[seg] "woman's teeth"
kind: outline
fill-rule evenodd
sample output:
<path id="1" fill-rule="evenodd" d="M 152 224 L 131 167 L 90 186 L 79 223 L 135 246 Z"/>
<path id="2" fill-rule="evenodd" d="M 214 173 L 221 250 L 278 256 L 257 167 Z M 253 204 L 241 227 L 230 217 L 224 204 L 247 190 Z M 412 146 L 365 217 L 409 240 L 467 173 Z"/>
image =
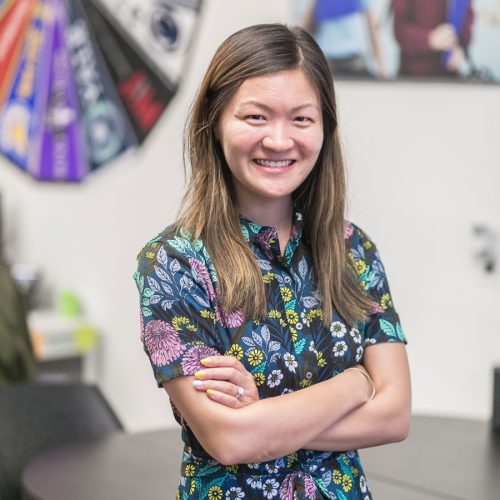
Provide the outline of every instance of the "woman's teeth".
<path id="1" fill-rule="evenodd" d="M 274 161 L 260 160 L 255 160 L 256 163 L 261 166 L 272 167 L 270 168 L 277 167 L 284 167 L 289 166 L 295 161 L 293 160 Z"/>

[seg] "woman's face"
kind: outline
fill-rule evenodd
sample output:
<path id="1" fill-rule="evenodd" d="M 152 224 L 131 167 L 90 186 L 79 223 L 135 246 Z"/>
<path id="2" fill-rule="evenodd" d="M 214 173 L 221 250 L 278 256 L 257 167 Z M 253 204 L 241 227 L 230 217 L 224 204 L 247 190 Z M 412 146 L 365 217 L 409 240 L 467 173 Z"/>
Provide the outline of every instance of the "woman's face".
<path id="1" fill-rule="evenodd" d="M 301 70 L 287 70 L 246 79 L 225 107 L 217 125 L 216 134 L 220 142 L 231 173 L 238 202 L 240 208 L 264 203 L 271 200 L 290 198 L 292 193 L 307 177 L 315 165 L 323 143 L 323 129 L 321 105 L 315 91 Z"/>

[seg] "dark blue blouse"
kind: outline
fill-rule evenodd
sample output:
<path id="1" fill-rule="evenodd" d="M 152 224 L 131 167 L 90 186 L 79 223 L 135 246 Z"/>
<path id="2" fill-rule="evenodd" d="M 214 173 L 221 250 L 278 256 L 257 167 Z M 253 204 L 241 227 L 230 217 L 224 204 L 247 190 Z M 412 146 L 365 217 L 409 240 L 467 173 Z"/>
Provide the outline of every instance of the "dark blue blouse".
<path id="1" fill-rule="evenodd" d="M 246 319 L 239 310 L 225 316 L 218 303 L 216 273 L 208 253 L 201 240 L 195 240 L 185 230 L 176 236 L 171 225 L 146 245 L 139 255 L 138 269 L 134 276 L 140 293 L 141 309 L 141 339 L 153 369 L 158 385 L 177 376 L 192 375 L 203 367 L 199 361 L 207 356 L 225 354 L 237 357 L 253 375 L 261 399 L 295 391 L 325 380 L 362 361 L 366 345 L 384 342 L 406 342 L 392 300 L 383 265 L 375 245 L 362 230 L 349 222 L 345 227 L 345 237 L 348 241 L 349 255 L 361 284 L 377 305 L 368 322 L 349 328 L 335 310 L 328 329 L 323 326 L 323 310 L 314 279 L 310 252 L 302 237 L 302 216 L 296 212 L 290 240 L 281 256 L 277 232 L 273 227 L 260 226 L 241 216 L 241 229 L 260 266 L 268 300 L 266 320 L 261 322 Z M 184 452 L 177 498 L 218 500 L 250 498 L 285 499 L 372 499 L 356 450 L 328 452 L 301 449 L 289 455 L 264 463 L 224 466 L 210 457 L 173 406 L 174 415 L 183 426 Z"/>

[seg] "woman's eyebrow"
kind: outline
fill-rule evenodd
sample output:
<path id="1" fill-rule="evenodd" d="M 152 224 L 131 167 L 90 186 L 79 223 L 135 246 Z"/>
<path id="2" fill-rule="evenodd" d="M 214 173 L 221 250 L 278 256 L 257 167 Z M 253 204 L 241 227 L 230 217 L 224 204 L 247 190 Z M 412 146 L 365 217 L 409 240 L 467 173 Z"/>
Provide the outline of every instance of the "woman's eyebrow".
<path id="1" fill-rule="evenodd" d="M 249 105 L 253 105 L 261 108 L 269 112 L 273 109 L 267 105 L 256 100 L 248 100 L 243 102 L 238 106 L 238 108 L 243 107 Z M 312 108 L 316 110 L 318 110 L 318 106 L 312 103 L 308 102 L 295 107 L 290 111 L 294 112 L 307 108 Z"/>

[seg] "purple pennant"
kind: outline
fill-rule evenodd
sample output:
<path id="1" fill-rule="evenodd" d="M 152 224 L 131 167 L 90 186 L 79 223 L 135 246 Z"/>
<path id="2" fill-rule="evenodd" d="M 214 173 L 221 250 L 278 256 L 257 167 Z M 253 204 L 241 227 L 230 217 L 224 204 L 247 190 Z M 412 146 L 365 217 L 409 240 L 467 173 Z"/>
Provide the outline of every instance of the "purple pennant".
<path id="1" fill-rule="evenodd" d="M 79 117 L 78 100 L 64 36 L 67 24 L 64 6 L 58 1 L 50 70 L 48 102 L 42 138 L 42 151 L 35 169 L 37 178 L 44 180 L 67 181 L 73 182 L 82 180 L 86 173 L 87 166 L 83 144 L 83 133 Z"/>
<path id="2" fill-rule="evenodd" d="M 35 10 L 25 35 L 25 41 L 19 66 L 14 82 L 0 117 L 0 151 L 23 170 L 28 170 L 32 159 L 37 157 L 40 153 L 42 121 L 45 111 L 47 99 L 49 74 L 46 62 L 50 56 L 54 27 L 54 18 L 55 0 L 38 0 Z"/>

